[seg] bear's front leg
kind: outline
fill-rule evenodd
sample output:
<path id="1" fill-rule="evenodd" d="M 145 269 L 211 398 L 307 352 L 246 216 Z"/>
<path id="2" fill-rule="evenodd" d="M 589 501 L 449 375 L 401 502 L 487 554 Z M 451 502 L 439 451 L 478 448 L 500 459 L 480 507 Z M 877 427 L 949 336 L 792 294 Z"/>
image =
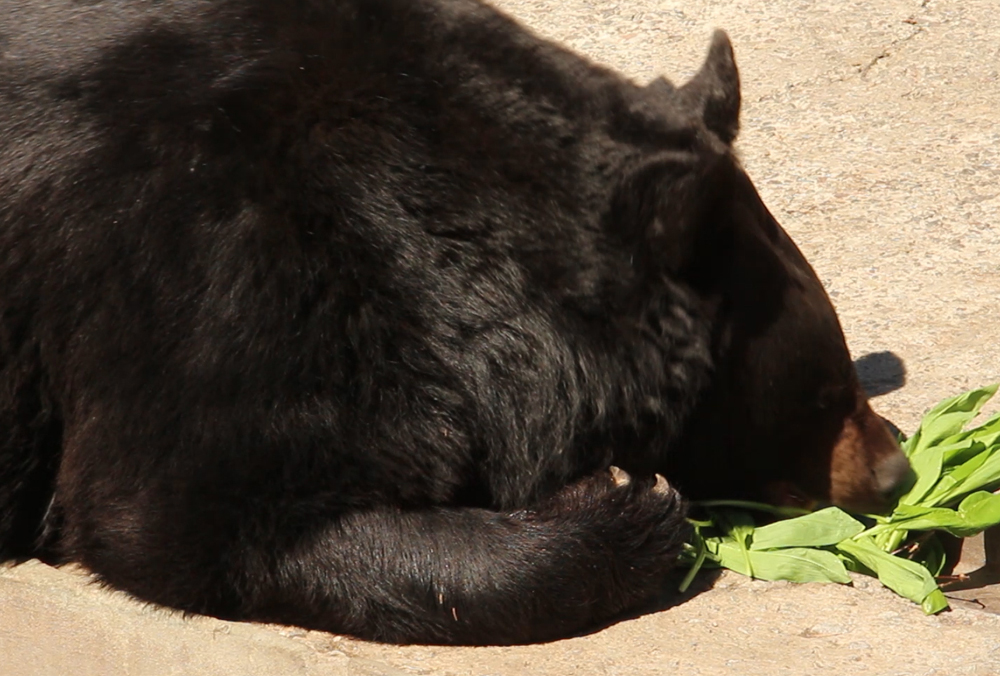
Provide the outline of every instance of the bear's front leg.
<path id="1" fill-rule="evenodd" d="M 413 511 L 384 508 L 346 514 L 279 554 L 273 576 L 253 581 L 240 613 L 250 619 L 296 624 L 388 642 L 506 644 L 542 641 L 567 636 L 603 622 L 653 596 L 661 588 L 666 571 L 673 565 L 688 531 L 680 496 L 663 480 L 634 480 L 618 470 L 599 473 L 567 488 L 536 507 L 505 514 L 482 509 L 432 509 Z"/>
<path id="2" fill-rule="evenodd" d="M 150 602 L 225 618 L 297 625 L 386 642 L 461 644 L 514 644 L 562 638 L 596 626 L 653 597 L 659 590 L 688 533 L 684 506 L 677 492 L 663 479 L 632 479 L 619 469 L 590 476 L 530 508 L 505 513 L 477 508 L 403 509 L 386 505 L 332 513 L 317 500 L 274 506 L 227 503 L 224 495 L 204 495 L 199 519 L 186 523 L 166 520 L 139 525 L 142 509 L 132 509 L 131 532 L 122 532 L 122 513 L 107 514 L 106 527 L 90 523 L 86 539 L 76 539 L 72 554 L 109 584 Z"/>

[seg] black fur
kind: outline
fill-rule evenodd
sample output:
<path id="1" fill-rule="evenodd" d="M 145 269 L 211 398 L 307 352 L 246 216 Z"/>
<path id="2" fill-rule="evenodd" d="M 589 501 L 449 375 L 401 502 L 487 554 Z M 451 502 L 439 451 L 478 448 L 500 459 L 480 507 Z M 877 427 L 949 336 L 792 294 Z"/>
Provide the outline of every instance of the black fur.
<path id="1" fill-rule="evenodd" d="M 767 212 L 728 147 L 737 131 L 738 83 L 727 39 L 717 34 L 708 64 L 693 84 L 677 89 L 663 79 L 644 89 L 536 37 L 475 0 L 6 0 L 0 22 L 0 556 L 82 562 L 108 583 L 149 601 L 222 617 L 277 621 L 389 641 L 500 643 L 544 640 L 577 632 L 636 605 L 657 591 L 687 532 L 677 492 L 652 489 L 654 471 L 703 496 L 721 473 L 749 496 L 793 465 L 779 454 L 813 454 L 808 429 L 821 415 L 841 423 L 847 411 L 805 412 L 796 448 L 769 449 L 773 420 L 757 424 L 732 397 L 774 397 L 775 408 L 854 378 L 838 325 L 815 277 Z M 776 386 L 753 340 L 786 323 L 774 340 L 786 362 Z M 620 487 L 605 470 L 613 462 L 636 476 Z"/>

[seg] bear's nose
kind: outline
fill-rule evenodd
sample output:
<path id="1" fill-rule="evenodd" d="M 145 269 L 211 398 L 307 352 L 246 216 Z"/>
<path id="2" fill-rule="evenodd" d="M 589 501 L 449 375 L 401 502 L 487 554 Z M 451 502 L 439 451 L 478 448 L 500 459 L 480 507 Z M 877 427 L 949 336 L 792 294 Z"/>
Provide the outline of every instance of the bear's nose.
<path id="1" fill-rule="evenodd" d="M 912 486 L 916 477 L 906 456 L 901 451 L 891 454 L 875 466 L 874 473 L 877 490 L 884 499 L 891 504 L 895 503 L 896 499 Z"/>

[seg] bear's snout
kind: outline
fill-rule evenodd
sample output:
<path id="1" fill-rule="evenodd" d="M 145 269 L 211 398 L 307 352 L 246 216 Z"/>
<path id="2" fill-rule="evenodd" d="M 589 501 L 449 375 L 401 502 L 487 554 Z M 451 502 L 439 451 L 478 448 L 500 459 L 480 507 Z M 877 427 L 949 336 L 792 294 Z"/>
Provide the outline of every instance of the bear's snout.
<path id="1" fill-rule="evenodd" d="M 902 452 L 897 452 L 883 459 L 874 469 L 874 473 L 877 490 L 888 503 L 894 503 L 902 493 L 912 485 L 915 475 L 908 460 Z"/>
<path id="2" fill-rule="evenodd" d="M 855 413 L 846 420 L 832 452 L 830 480 L 830 503 L 856 512 L 869 513 L 883 513 L 891 509 L 900 495 L 912 484 L 914 474 L 906 457 L 885 422 L 864 402 Z"/>

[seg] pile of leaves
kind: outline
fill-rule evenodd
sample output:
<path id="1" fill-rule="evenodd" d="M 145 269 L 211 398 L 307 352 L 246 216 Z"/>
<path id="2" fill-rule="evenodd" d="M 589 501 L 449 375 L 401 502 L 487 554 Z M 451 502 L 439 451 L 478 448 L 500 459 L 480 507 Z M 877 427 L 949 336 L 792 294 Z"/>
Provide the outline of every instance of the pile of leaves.
<path id="1" fill-rule="evenodd" d="M 849 583 L 849 571 L 875 576 L 887 587 L 922 606 L 929 615 L 949 607 L 936 579 L 946 564 L 945 550 L 937 534 L 943 532 L 960 537 L 972 536 L 1000 522 L 1000 493 L 991 492 L 1000 486 L 1000 413 L 971 429 L 964 429 L 999 388 L 992 385 L 943 401 L 925 415 L 916 433 L 901 444 L 916 474 L 916 481 L 888 516 L 853 515 L 833 506 L 813 512 L 738 501 L 700 502 L 700 511 L 707 515 L 706 520 L 693 520 L 694 534 L 681 557 L 692 568 L 680 586 L 683 592 L 701 567 L 724 567 L 757 579 Z M 755 513 L 773 522 L 756 527 Z"/>

